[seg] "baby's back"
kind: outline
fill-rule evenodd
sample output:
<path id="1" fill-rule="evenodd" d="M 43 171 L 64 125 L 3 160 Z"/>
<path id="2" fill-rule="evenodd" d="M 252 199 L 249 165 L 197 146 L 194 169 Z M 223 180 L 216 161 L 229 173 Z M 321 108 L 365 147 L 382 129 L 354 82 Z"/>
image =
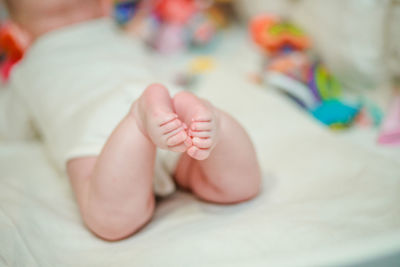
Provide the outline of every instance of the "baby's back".
<path id="1" fill-rule="evenodd" d="M 22 62 L 14 70 L 11 79 L 11 86 L 19 95 L 28 107 L 35 125 L 53 154 L 62 154 L 71 144 L 83 130 L 89 122 L 84 119 L 97 108 L 101 107 L 100 103 L 118 93 L 117 91 L 128 83 L 132 85 L 142 86 L 150 81 L 150 76 L 146 68 L 145 51 L 140 43 L 122 35 L 110 19 L 100 19 L 71 26 L 43 36 L 33 45 Z"/>

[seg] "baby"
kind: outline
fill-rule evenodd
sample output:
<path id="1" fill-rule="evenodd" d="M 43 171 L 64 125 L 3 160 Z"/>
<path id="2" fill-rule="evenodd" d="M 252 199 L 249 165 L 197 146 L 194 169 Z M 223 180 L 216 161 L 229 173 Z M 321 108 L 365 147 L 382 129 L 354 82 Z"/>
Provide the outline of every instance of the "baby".
<path id="1" fill-rule="evenodd" d="M 150 220 L 155 208 L 155 194 L 166 195 L 174 190 L 173 176 L 177 185 L 192 192 L 201 199 L 218 204 L 230 204 L 249 200 L 257 195 L 260 185 L 260 171 L 254 148 L 244 129 L 230 116 L 207 101 L 187 92 L 170 87 L 173 98 L 164 85 L 155 82 L 155 73 L 149 73 L 148 60 L 140 42 L 124 36 L 107 17 L 107 2 L 99 0 L 6 0 L 6 5 L 17 30 L 31 42 L 30 48 L 22 62 L 12 71 L 9 90 L 3 93 L 0 105 L 7 109 L 3 114 L 18 114 L 18 118 L 9 119 L 4 128 L 16 135 L 16 128 L 26 133 L 31 125 L 41 137 L 54 162 L 68 173 L 84 222 L 91 231 L 103 239 L 112 241 L 125 238 L 136 232 Z M 7 120 L 0 115 L 0 122 Z"/>

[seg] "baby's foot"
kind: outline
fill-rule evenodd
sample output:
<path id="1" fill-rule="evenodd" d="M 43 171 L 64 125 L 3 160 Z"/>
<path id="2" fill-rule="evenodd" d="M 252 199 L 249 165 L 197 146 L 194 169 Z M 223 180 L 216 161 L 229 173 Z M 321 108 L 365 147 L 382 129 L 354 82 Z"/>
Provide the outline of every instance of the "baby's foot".
<path id="1" fill-rule="evenodd" d="M 192 144 L 191 140 L 186 131 L 187 127 L 178 117 L 173 110 L 170 96 L 166 88 L 160 85 L 155 84 L 148 87 L 139 99 L 135 103 L 133 107 L 133 112 L 137 120 L 138 126 L 144 135 L 148 136 L 157 147 L 177 152 L 185 152 Z"/>
<path id="2" fill-rule="evenodd" d="M 218 124 L 217 111 L 212 105 L 205 101 L 198 99 L 197 107 L 194 107 L 195 111 L 192 118 L 192 122 L 188 131 L 189 135 L 192 139 L 193 144 L 187 151 L 188 155 L 195 159 L 200 160 L 204 160 L 208 158 L 213 149 L 217 143 L 218 135 Z"/>

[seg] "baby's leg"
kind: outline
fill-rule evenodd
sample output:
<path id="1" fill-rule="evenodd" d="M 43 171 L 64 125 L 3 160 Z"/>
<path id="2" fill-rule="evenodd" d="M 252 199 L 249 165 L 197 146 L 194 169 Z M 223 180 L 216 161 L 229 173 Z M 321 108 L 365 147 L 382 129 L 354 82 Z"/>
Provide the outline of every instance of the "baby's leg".
<path id="1" fill-rule="evenodd" d="M 67 165 L 68 173 L 80 207 L 83 218 L 87 226 L 97 235 L 107 240 L 117 240 L 127 237 L 142 227 L 152 216 L 154 209 L 153 180 L 154 164 L 156 144 L 163 147 L 170 147 L 171 150 L 180 151 L 186 150 L 184 142 L 188 138 L 182 127 L 183 123 L 176 119 L 168 92 L 163 88 L 157 85 L 153 85 L 146 89 L 142 95 L 133 105 L 131 111 L 120 123 L 108 139 L 101 153 L 96 157 L 77 158 L 69 161 Z"/>
<path id="2" fill-rule="evenodd" d="M 235 203 L 250 199 L 258 193 L 260 185 L 260 170 L 253 145 L 244 129 L 230 116 L 214 107 L 206 101 L 186 92 L 181 92 L 174 97 L 174 105 L 177 113 L 189 127 L 189 133 L 192 137 L 193 146 L 188 149 L 187 154 L 182 156 L 179 163 L 175 174 L 177 182 L 183 187 L 192 190 L 196 195 L 205 200 L 217 203 Z"/>

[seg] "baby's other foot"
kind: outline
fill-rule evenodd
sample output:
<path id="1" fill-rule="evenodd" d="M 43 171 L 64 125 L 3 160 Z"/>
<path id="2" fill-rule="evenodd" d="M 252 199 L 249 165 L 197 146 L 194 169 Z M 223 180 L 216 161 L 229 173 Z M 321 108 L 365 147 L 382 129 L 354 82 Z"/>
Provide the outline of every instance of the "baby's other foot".
<path id="1" fill-rule="evenodd" d="M 148 118 L 147 131 L 150 137 L 155 145 L 161 148 L 166 149 L 177 152 L 185 152 L 192 143 L 190 138 L 187 134 L 186 130 L 187 126 L 178 119 L 177 115 L 166 111 L 162 111 L 158 110 L 153 115 Z"/>
<path id="2" fill-rule="evenodd" d="M 213 149 L 217 143 L 218 139 L 218 124 L 217 111 L 212 105 L 205 101 L 199 99 L 199 102 L 195 112 L 192 118 L 192 122 L 188 131 L 190 137 L 191 137 L 193 145 L 187 150 L 188 155 L 195 159 L 200 160 L 204 160 L 208 158 Z"/>
<path id="3" fill-rule="evenodd" d="M 172 101 L 166 88 L 161 85 L 155 84 L 148 87 L 142 95 L 136 102 L 133 108 L 136 119 L 137 117 L 138 126 L 144 135 L 148 136 L 157 147 L 177 152 L 185 152 L 192 144 L 191 140 L 186 131 L 187 127 L 178 117 L 175 113 L 172 107 Z"/>

